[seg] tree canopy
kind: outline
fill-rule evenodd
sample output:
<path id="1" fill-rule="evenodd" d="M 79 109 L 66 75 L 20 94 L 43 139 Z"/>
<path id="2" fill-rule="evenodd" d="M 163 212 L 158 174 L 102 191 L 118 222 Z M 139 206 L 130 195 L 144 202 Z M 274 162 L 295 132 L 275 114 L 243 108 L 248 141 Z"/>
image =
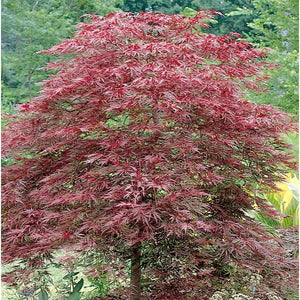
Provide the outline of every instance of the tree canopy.
<path id="1" fill-rule="evenodd" d="M 251 33 L 250 42 L 258 43 L 257 46 L 267 46 L 271 48 L 278 48 L 278 40 L 290 46 L 285 49 L 279 47 L 279 52 L 274 55 L 274 61 L 284 67 L 273 73 L 269 87 L 272 92 L 269 96 L 258 97 L 253 94 L 253 100 L 259 103 L 277 104 L 287 111 L 296 115 L 298 114 L 298 52 L 297 48 L 298 28 L 298 16 L 297 1 L 292 0 L 286 1 L 274 0 L 270 1 L 262 0 L 253 1 L 235 0 L 217 1 L 195 0 L 176 1 L 148 0 L 141 1 L 113 0 L 108 1 L 82 0 L 69 1 L 53 0 L 44 2 L 27 0 L 17 1 L 13 0 L 9 1 L 3 0 L 2 6 L 2 111 L 12 111 L 16 104 L 21 103 L 32 97 L 36 96 L 39 90 L 38 82 L 46 78 L 50 74 L 45 70 L 41 72 L 40 68 L 51 59 L 47 56 L 36 55 L 36 52 L 49 47 L 71 36 L 74 31 L 74 25 L 80 21 L 83 15 L 91 13 L 101 15 L 105 15 L 118 9 L 134 12 L 145 10 L 150 11 L 155 10 L 170 14 L 181 13 L 187 9 L 194 10 L 193 14 L 198 9 L 211 9 L 221 12 L 223 16 L 215 16 L 216 22 L 210 22 L 210 28 L 205 31 L 216 34 L 228 34 L 232 32 L 237 32 L 242 34 L 245 39 Z"/>
<path id="2" fill-rule="evenodd" d="M 213 281 L 224 267 L 234 263 L 254 271 L 261 268 L 266 276 L 275 276 L 295 266 L 293 261 L 283 258 L 284 251 L 267 231 L 246 214 L 247 210 L 254 209 L 276 217 L 276 213 L 258 193 L 269 191 L 294 163 L 284 150 L 287 146 L 281 134 L 296 129 L 288 115 L 272 106 L 255 104 L 246 100 L 243 90 L 249 89 L 261 92 L 265 78 L 261 70 L 270 66 L 263 61 L 267 53 L 240 39 L 238 34 L 218 36 L 201 32 L 200 28 L 207 27 L 203 20 L 212 17 L 215 11 L 200 11 L 192 19 L 185 16 L 146 12 L 138 14 L 120 12 L 103 16 L 89 15 L 90 21 L 79 23 L 76 35 L 41 53 L 61 58 L 48 64 L 46 69 L 58 72 L 43 82 L 40 95 L 19 106 L 19 114 L 7 117 L 7 124 L 2 135 L 3 155 L 14 161 L 3 168 L 2 205 L 3 220 L 2 237 L 3 258 L 6 263 L 20 259 L 25 270 L 11 274 L 14 281 L 48 260 L 56 249 L 72 246 L 78 252 L 97 251 L 103 255 L 104 268 L 116 267 L 120 276 L 122 268 L 117 266 L 131 259 L 131 290 L 122 289 L 124 294 L 131 294 L 131 299 L 139 299 L 142 293 L 154 299 L 162 299 L 167 296 L 179 299 L 206 297 L 210 293 Z M 141 276 L 147 279 L 148 284 L 142 292 Z"/>

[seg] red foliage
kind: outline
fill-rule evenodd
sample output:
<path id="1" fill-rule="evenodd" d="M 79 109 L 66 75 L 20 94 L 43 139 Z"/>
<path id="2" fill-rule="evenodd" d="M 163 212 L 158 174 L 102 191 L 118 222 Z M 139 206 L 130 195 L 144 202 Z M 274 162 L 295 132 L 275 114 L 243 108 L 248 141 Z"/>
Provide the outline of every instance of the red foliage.
<path id="1" fill-rule="evenodd" d="M 161 275 L 174 273 L 172 279 L 181 278 L 183 284 L 177 294 L 188 293 L 188 284 L 201 287 L 199 281 L 215 271 L 215 261 L 225 264 L 230 261 L 254 269 L 262 266 L 279 271 L 288 266 L 282 257 L 282 249 L 269 242 L 272 238 L 264 229 L 244 215 L 244 211 L 255 206 L 275 215 L 274 211 L 260 198 L 250 193 L 254 188 L 263 191 L 274 186 L 274 182 L 281 179 L 287 167 L 294 167 L 290 157 L 282 150 L 287 147 L 280 135 L 295 128 L 285 113 L 272 106 L 255 104 L 245 100 L 243 92 L 246 88 L 258 91 L 263 90 L 265 77 L 260 70 L 269 67 L 263 60 L 266 53 L 239 39 L 236 34 L 221 36 L 201 33 L 198 26 L 205 26 L 203 20 L 212 14 L 201 11 L 193 18 L 157 13 L 114 13 L 105 17 L 90 15 L 91 23 L 79 23 L 76 35 L 42 53 L 67 56 L 45 67 L 59 71 L 44 81 L 40 95 L 20 107 L 20 113 L 7 118 L 8 124 L 2 134 L 2 154 L 15 160 L 2 170 L 3 258 L 6 263 L 21 258 L 32 263 L 48 257 L 51 252 L 65 244 L 74 243 L 78 251 L 95 248 L 129 247 L 140 241 L 152 249 L 163 247 L 161 242 L 170 240 L 172 252 L 160 271 L 153 250 L 148 253 L 148 267 L 152 264 Z M 173 271 L 179 262 L 173 258 L 175 254 L 185 263 L 180 274 Z M 155 289 L 161 292 L 161 282 Z M 172 285 L 166 278 L 166 287 Z"/>

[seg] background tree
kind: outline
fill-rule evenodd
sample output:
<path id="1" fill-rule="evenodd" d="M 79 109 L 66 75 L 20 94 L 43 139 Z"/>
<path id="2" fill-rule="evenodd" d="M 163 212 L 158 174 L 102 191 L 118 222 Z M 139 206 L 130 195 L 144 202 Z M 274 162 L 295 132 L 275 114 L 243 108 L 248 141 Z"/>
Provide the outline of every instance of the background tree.
<path id="1" fill-rule="evenodd" d="M 37 55 L 36 52 L 49 47 L 71 36 L 74 29 L 73 25 L 79 22 L 81 16 L 87 13 L 106 14 L 116 10 L 114 6 L 117 1 L 106 1 L 86 0 L 64 1 L 59 0 L 43 1 L 29 0 L 15 1 L 4 0 L 1 7 L 2 9 L 2 109 L 10 112 L 15 104 L 20 103 L 36 95 L 40 88 L 35 84 L 46 78 L 49 72 L 38 70 L 49 61 L 49 57 L 45 56 Z"/>
<path id="2" fill-rule="evenodd" d="M 230 13 L 231 16 L 241 15 L 252 16 L 253 21 L 248 24 L 253 30 L 252 33 L 248 35 L 247 39 L 257 45 L 271 48 L 272 50 L 269 61 L 277 64 L 282 67 L 269 72 L 270 78 L 268 88 L 271 92 L 270 94 L 264 94 L 258 95 L 252 94 L 251 98 L 258 103 L 270 104 L 282 107 L 286 111 L 293 114 L 297 117 L 298 115 L 299 94 L 298 87 L 298 72 L 299 42 L 299 14 L 298 1 L 294 0 L 283 1 L 279 0 L 257 0 L 253 2 L 253 8 L 240 7 L 237 11 Z"/>
<path id="3" fill-rule="evenodd" d="M 275 186 L 275 182 L 282 179 L 288 168 L 294 166 L 289 155 L 283 151 L 287 146 L 280 135 L 295 128 L 286 114 L 273 107 L 251 103 L 244 99 L 242 90 L 246 88 L 259 91 L 264 78 L 260 70 L 268 66 L 263 60 L 265 53 L 246 42 L 237 40 L 235 36 L 217 36 L 199 32 L 199 26 L 206 27 L 202 19 L 211 17 L 209 13 L 199 12 L 194 18 L 156 13 L 115 13 L 104 17 L 91 15 L 92 22 L 79 24 L 75 36 L 43 52 L 50 55 L 64 55 L 61 59 L 48 65 L 47 69 L 59 71 L 43 82 L 43 88 L 39 96 L 20 106 L 20 114 L 7 117 L 8 124 L 3 132 L 3 155 L 15 161 L 3 168 L 2 207 L 3 218 L 2 237 L 3 259 L 7 263 L 20 259 L 18 269 L 8 279 L 17 280 L 20 275 L 24 278 L 37 267 L 49 260 L 57 249 L 73 245 L 73 249 L 80 253 L 98 250 L 107 271 L 109 260 L 121 276 L 127 261 L 131 260 L 130 299 L 140 299 L 142 293 L 152 298 L 195 299 L 206 298 L 213 293 L 213 282 L 233 265 L 255 272 L 260 269 L 264 277 L 278 281 L 278 276 L 294 267 L 294 261 L 282 258 L 285 252 L 268 232 L 245 214 L 246 210 L 256 209 L 274 217 L 277 213 L 252 191 L 266 192 Z"/>
<path id="4" fill-rule="evenodd" d="M 253 7 L 252 1 L 246 0 L 231 0 L 219 1 L 215 0 L 211 1 L 207 0 L 193 0 L 190 7 L 194 9 L 205 8 L 209 8 L 220 12 L 224 15 L 217 17 L 217 22 L 211 25 L 211 29 L 208 31 L 219 35 L 229 34 L 231 32 L 237 32 L 243 35 L 248 34 L 252 32 L 252 28 L 247 24 L 253 20 L 253 15 L 249 14 L 238 14 L 234 16 L 228 16 L 229 13 L 236 10 L 239 7 L 244 7 L 248 9 L 252 9 Z"/>
<path id="5" fill-rule="evenodd" d="M 213 1 L 203 0 L 149 0 L 137 1 L 131 0 L 125 0 L 116 5 L 124 11 L 134 12 L 149 11 L 159 11 L 170 14 L 182 13 L 186 7 L 196 10 L 199 9 L 212 9 L 222 13 L 224 15 L 215 17 L 216 22 L 213 23 L 208 31 L 217 34 L 229 34 L 230 32 L 249 33 L 252 29 L 246 24 L 253 20 L 253 14 L 238 14 L 233 17 L 227 16 L 227 14 L 235 10 L 239 7 L 244 7 L 249 9 L 253 8 L 252 2 L 247 0 L 228 0 L 224 1 L 212 0 Z"/>

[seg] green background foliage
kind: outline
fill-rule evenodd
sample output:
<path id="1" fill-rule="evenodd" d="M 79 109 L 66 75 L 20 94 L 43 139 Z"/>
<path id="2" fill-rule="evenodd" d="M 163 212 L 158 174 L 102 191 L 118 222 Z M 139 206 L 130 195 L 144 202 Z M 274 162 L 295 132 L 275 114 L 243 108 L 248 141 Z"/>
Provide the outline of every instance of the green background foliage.
<path id="1" fill-rule="evenodd" d="M 145 0 L 139 1 L 129 0 L 125 0 L 117 5 L 120 8 L 124 11 L 138 12 L 141 11 L 160 11 L 169 14 L 181 13 L 187 7 L 195 10 L 200 9 L 212 9 L 222 13 L 225 16 L 221 17 L 216 17 L 217 22 L 213 24 L 210 31 L 216 34 L 225 34 L 233 31 L 240 32 L 245 32 L 247 33 L 252 29 L 246 24 L 252 20 L 252 15 L 238 15 L 233 18 L 226 15 L 241 6 L 245 6 L 248 8 L 252 8 L 251 1 L 239 0 L 227 0 L 223 1 L 213 0 L 172 0 L 174 1 L 166 0 Z"/>
<path id="2" fill-rule="evenodd" d="M 276 64 L 281 67 L 268 73 L 270 77 L 268 87 L 269 93 L 255 94 L 251 94 L 251 100 L 260 103 L 275 105 L 298 117 L 298 100 L 299 96 L 298 83 L 298 63 L 299 51 L 298 47 L 299 39 L 299 12 L 297 0 L 256 0 L 252 2 L 252 9 L 245 6 L 240 7 L 235 11 L 229 13 L 229 16 L 235 17 L 238 16 L 251 16 L 252 21 L 247 25 L 253 30 L 246 35 L 248 40 L 259 47 L 267 47 L 271 49 L 268 61 Z"/>
<path id="3" fill-rule="evenodd" d="M 119 1 L 115 0 L 102 1 L 92 0 L 52 0 L 48 1 L 28 0 L 16 1 L 18 0 L 4 0 L 2 3 L 2 110 L 6 112 L 11 112 L 15 104 L 24 102 L 28 99 L 37 95 L 39 88 L 36 84 L 46 78 L 49 73 L 40 69 L 50 60 L 49 56 L 37 54 L 35 53 L 39 51 L 50 47 L 71 36 L 75 29 L 74 25 L 85 19 L 81 16 L 88 13 L 99 14 L 106 14 L 116 10 L 115 5 Z"/>

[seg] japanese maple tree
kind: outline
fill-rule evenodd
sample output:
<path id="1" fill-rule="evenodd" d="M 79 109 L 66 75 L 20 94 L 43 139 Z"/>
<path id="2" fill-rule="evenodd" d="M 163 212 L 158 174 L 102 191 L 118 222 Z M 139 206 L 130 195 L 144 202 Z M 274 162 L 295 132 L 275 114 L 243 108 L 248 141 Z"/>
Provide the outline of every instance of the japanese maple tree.
<path id="1" fill-rule="evenodd" d="M 77 252 L 98 251 L 111 258 L 113 263 L 131 259 L 130 299 L 141 299 L 143 294 L 155 299 L 204 299 L 209 294 L 212 279 L 225 266 L 232 262 L 250 270 L 280 274 L 292 267 L 294 262 L 283 260 L 284 251 L 269 233 L 246 214 L 247 210 L 256 209 L 274 217 L 277 213 L 258 195 L 275 187 L 275 182 L 282 179 L 287 169 L 294 167 L 291 157 L 283 150 L 288 147 L 282 139 L 282 134 L 295 129 L 287 114 L 272 106 L 255 104 L 245 100 L 247 89 L 262 91 L 265 79 L 261 70 L 271 67 L 263 61 L 266 53 L 241 40 L 238 34 L 219 36 L 202 33 L 199 29 L 207 26 L 203 21 L 216 13 L 212 11 L 200 11 L 192 19 L 181 15 L 166 15 L 156 12 L 134 14 L 120 12 L 103 16 L 88 15 L 90 22 L 80 23 L 74 37 L 42 52 L 60 57 L 57 61 L 49 63 L 46 68 L 57 72 L 43 82 L 40 95 L 19 107 L 19 113 L 6 117 L 8 123 L 2 133 L 2 153 L 13 161 L 2 169 L 2 256 L 6 264 L 20 258 L 29 270 L 41 264 L 63 246 L 74 245 Z M 142 291 L 141 276 L 150 279 L 150 285 Z"/>

